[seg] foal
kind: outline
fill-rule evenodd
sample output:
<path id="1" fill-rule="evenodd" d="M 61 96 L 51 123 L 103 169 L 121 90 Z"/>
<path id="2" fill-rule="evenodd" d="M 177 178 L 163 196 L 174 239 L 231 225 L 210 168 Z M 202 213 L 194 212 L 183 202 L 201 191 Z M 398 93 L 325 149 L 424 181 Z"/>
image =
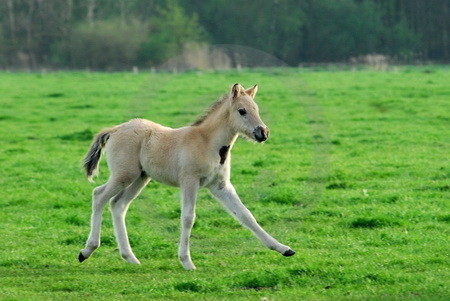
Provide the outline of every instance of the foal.
<path id="1" fill-rule="evenodd" d="M 258 107 L 253 99 L 257 91 L 257 85 L 246 90 L 239 84 L 235 84 L 227 95 L 212 105 L 208 113 L 192 125 L 176 129 L 169 128 L 144 119 L 136 119 L 102 131 L 96 136 L 85 158 L 84 165 L 89 181 L 97 173 L 102 148 L 105 147 L 107 160 L 111 175 L 107 182 L 93 190 L 93 198 L 90 234 L 85 247 L 79 254 L 79 262 L 85 261 L 99 247 L 102 213 L 106 203 L 110 200 L 115 233 L 122 258 L 130 263 L 136 264 L 140 263 L 131 250 L 125 224 L 125 215 L 132 200 L 136 198 L 144 187 L 153 179 L 168 185 L 180 187 L 182 198 L 181 223 L 182 227 L 179 249 L 179 259 L 186 270 L 196 269 L 190 257 L 189 240 L 195 217 L 195 207 L 198 189 L 206 186 L 218 201 L 242 224 L 249 229 L 269 248 L 290 257 L 296 253 L 287 246 L 280 243 L 261 228 L 249 210 L 243 205 L 230 181 L 230 151 L 239 134 L 261 143 L 268 138 L 269 130 L 259 117 Z"/>

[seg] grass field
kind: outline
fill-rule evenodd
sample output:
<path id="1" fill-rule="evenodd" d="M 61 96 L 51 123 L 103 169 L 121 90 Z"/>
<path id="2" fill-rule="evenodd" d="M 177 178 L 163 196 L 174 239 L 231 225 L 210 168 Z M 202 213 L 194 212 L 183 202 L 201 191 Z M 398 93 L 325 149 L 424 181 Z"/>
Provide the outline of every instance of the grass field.
<path id="1" fill-rule="evenodd" d="M 154 74 L 51 73 L 45 74 L 0 73 L 0 300 L 92 299 L 261 300 L 446 300 L 450 298 L 449 281 L 450 111 L 450 76 L 448 67 L 402 67 L 398 72 L 283 70 L 208 73 Z M 80 264 L 76 258 L 88 235 L 92 189 L 107 180 L 107 166 L 103 161 L 95 184 L 88 183 L 81 170 L 81 161 L 95 132 L 135 117 L 143 117 L 173 127 L 182 126 L 192 121 L 235 82 L 248 86 L 258 83 L 261 117 L 271 129 L 271 137 L 263 146 L 239 140 L 232 151 L 232 180 L 243 201 L 268 232 L 297 251 L 296 256 L 287 258 L 267 249 L 246 229 L 242 227 L 204 190 L 199 195 L 191 252 L 198 270 L 186 273 L 177 259 L 177 245 L 179 234 L 179 190 L 152 182 L 132 205 L 127 218 L 131 244 L 142 265 L 129 265 L 119 257 L 109 212 L 105 211 L 101 246 L 90 259 Z"/>

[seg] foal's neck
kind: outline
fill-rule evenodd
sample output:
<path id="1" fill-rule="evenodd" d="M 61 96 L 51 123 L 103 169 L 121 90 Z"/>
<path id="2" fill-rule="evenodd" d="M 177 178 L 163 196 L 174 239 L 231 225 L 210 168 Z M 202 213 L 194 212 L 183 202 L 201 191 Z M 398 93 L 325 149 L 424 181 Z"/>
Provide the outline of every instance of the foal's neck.
<path id="1" fill-rule="evenodd" d="M 228 110 L 222 106 L 216 110 L 209 115 L 199 126 L 199 127 L 203 133 L 203 135 L 206 139 L 207 143 L 211 145 L 214 149 L 217 148 L 219 149 L 223 146 L 227 146 L 232 147 L 238 136 L 238 132 L 233 131 L 229 123 L 228 114 L 229 114 Z"/>

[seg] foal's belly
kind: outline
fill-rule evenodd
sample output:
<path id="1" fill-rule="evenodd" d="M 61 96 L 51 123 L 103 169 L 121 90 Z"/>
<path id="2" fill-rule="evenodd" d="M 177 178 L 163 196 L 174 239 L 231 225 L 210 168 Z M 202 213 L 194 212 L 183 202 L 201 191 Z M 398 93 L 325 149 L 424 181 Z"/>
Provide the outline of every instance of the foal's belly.
<path id="1" fill-rule="evenodd" d="M 225 166 L 221 165 L 217 165 L 209 168 L 204 169 L 201 171 L 184 172 L 184 177 L 188 176 L 199 181 L 199 187 L 208 187 L 222 181 L 226 179 L 227 170 Z M 183 181 L 183 177 L 180 173 L 179 168 L 163 168 L 156 166 L 149 165 L 147 168 L 144 168 L 145 173 L 151 178 L 156 181 L 167 185 L 176 187 L 180 187 L 180 181 Z"/>
<path id="2" fill-rule="evenodd" d="M 163 184 L 171 186 L 179 187 L 179 180 L 178 171 L 176 167 L 170 166 L 170 163 L 162 165 L 159 161 L 157 164 L 153 164 L 152 160 L 148 160 L 143 168 L 144 172 L 152 179 Z"/>
<path id="3" fill-rule="evenodd" d="M 151 179 L 166 185 L 177 187 L 179 187 L 180 186 L 178 180 L 171 177 L 169 177 L 165 174 L 158 173 L 153 171 L 154 172 L 150 171 L 149 172 L 145 171 L 146 173 Z"/>

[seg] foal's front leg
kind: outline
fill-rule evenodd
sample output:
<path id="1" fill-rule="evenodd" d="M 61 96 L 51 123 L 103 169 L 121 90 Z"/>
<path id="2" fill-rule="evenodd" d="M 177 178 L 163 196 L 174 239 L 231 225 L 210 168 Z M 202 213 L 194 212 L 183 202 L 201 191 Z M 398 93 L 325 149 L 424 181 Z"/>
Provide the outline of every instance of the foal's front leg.
<path id="1" fill-rule="evenodd" d="M 210 187 L 210 191 L 227 210 L 243 225 L 249 229 L 270 249 L 277 251 L 285 256 L 291 256 L 296 253 L 290 247 L 280 243 L 266 232 L 257 222 L 253 215 L 251 213 L 240 200 L 234 188 L 230 182 L 229 182 L 224 185 L 219 185 Z"/>
<path id="2" fill-rule="evenodd" d="M 197 194 L 199 187 L 198 181 L 195 180 L 191 181 L 187 181 L 181 185 L 181 193 L 182 197 L 181 202 L 181 224 L 182 228 L 180 241 L 179 246 L 179 258 L 182 264 L 186 270 L 192 270 L 196 269 L 196 268 L 191 259 L 190 252 L 190 237 L 192 228 L 194 224 L 195 218 L 195 209 Z"/>

